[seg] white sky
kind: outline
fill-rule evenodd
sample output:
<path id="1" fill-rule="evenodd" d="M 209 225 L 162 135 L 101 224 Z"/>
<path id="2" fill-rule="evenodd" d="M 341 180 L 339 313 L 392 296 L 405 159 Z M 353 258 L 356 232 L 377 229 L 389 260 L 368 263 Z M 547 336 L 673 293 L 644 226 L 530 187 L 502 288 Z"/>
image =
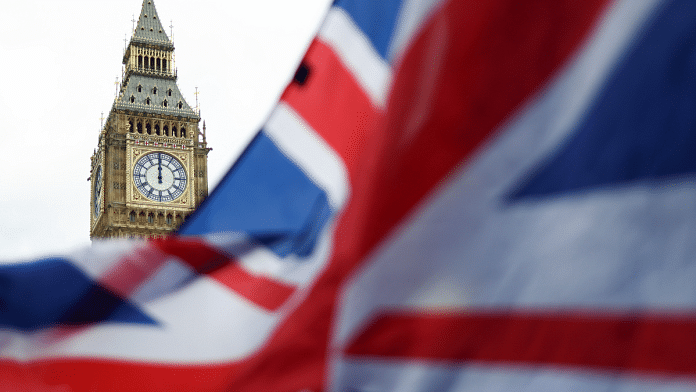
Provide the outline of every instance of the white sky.
<path id="1" fill-rule="evenodd" d="M 0 259 L 5 261 L 63 253 L 89 244 L 89 183 L 90 157 L 97 144 L 101 113 L 106 117 L 115 98 L 115 78 L 121 76 L 125 34 L 131 38 L 133 16 L 139 17 L 142 0 L 99 1 L 75 0 L 38 0 L 6 3 L 0 16 L 0 120 L 3 124 L 0 131 Z M 253 0 L 210 1 L 154 0 L 159 15 L 169 34 L 169 21 L 173 21 L 175 53 L 179 87 L 190 105 L 195 106 L 195 87 L 199 88 L 202 117 L 207 123 L 207 141 L 213 149 L 209 155 L 209 185 L 212 189 L 262 123 L 288 82 L 329 6 L 331 0 Z"/>

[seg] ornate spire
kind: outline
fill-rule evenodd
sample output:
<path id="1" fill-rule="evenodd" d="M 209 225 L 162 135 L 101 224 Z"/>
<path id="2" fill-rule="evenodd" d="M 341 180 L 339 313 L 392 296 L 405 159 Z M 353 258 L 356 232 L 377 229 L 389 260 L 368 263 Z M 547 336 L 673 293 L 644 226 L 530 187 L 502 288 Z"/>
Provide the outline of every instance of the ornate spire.
<path id="1" fill-rule="evenodd" d="M 125 68 L 124 76 L 119 95 L 116 100 L 115 109 L 157 114 L 161 114 L 199 118 L 195 110 L 190 107 L 180 92 L 176 82 L 176 70 L 174 62 L 174 47 L 164 30 L 154 4 L 154 0 L 144 0 L 139 18 L 132 39 L 124 54 L 123 61 Z"/>
<path id="2" fill-rule="evenodd" d="M 133 36 L 133 41 L 135 41 L 163 46 L 168 47 L 173 46 L 162 25 L 154 4 L 154 0 L 144 0 L 143 3 L 140 16 Z"/>

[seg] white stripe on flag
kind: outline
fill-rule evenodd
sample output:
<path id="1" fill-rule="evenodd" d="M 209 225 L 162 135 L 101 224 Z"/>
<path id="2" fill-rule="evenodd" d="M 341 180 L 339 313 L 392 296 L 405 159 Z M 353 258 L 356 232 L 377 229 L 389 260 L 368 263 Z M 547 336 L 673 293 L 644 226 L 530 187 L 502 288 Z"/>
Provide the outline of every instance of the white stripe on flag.
<path id="1" fill-rule="evenodd" d="M 445 0 L 404 0 L 400 8 L 392 40 L 389 47 L 388 56 L 389 60 L 393 64 L 399 61 L 402 56 L 405 49 L 411 42 L 412 37 L 418 34 L 418 30 L 424 27 L 424 22 Z"/>
<path id="2" fill-rule="evenodd" d="M 267 135 L 273 140 L 277 147 L 307 175 L 313 181 L 326 192 L 332 208 L 339 211 L 344 205 L 349 193 L 349 188 L 347 176 L 347 170 L 340 156 L 288 105 L 281 102 L 272 113 L 264 129 Z"/>
<path id="3" fill-rule="evenodd" d="M 386 104 L 387 94 L 391 84 L 391 67 L 379 55 L 372 46 L 369 40 L 343 9 L 336 7 L 332 7 L 329 12 L 319 33 L 318 38 L 333 48 L 336 53 L 370 97 L 373 105 L 383 110 Z"/>
<path id="4" fill-rule="evenodd" d="M 634 375 L 619 376 L 613 375 L 606 376 L 600 372 L 582 371 L 566 369 L 541 369 L 535 366 L 523 367 L 499 366 L 471 363 L 464 365 L 447 362 L 405 361 L 378 361 L 368 359 L 347 361 L 343 365 L 343 371 L 340 378 L 342 382 L 330 390 L 335 391 L 388 391 L 411 392 L 448 391 L 494 392 L 498 391 L 533 392 L 587 391 L 656 392 L 692 392 L 696 390 L 692 379 L 673 377 L 638 377 Z"/>

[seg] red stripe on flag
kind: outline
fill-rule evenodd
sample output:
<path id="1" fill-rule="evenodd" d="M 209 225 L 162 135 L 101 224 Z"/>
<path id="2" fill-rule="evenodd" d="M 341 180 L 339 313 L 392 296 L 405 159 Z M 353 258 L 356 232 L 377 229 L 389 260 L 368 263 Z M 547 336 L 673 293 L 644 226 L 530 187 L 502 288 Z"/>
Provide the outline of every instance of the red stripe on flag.
<path id="1" fill-rule="evenodd" d="M 195 270 L 200 273 L 204 273 L 212 271 L 223 266 L 231 261 L 230 258 L 210 246 L 202 240 L 197 238 L 169 237 L 165 239 L 157 239 L 149 241 L 151 245 L 165 253 L 176 257 L 180 260 L 185 262 Z"/>
<path id="2" fill-rule="evenodd" d="M 370 356 L 383 358 L 418 359 L 460 362 L 471 361 L 505 363 L 523 363 L 532 365 L 573 366 L 615 371 L 623 370 L 641 373 L 658 373 L 696 375 L 696 315 L 622 314 L 591 312 L 526 312 L 483 313 L 474 312 L 457 315 L 410 313 L 390 313 L 378 318 L 347 347 L 346 354 L 353 356 Z"/>
<path id="3" fill-rule="evenodd" d="M 281 99 L 288 104 L 340 155 L 347 167 L 350 174 L 354 174 L 353 168 L 362 151 L 369 135 L 373 132 L 380 113 L 349 71 L 329 46 L 316 39 L 311 45 L 303 61 L 310 71 L 305 85 L 293 83 L 288 86 Z"/>
<path id="4" fill-rule="evenodd" d="M 263 276 L 256 276 L 241 268 L 236 262 L 208 274 L 213 278 L 255 304 L 264 308 L 270 311 L 276 311 L 288 300 L 295 291 L 295 287 L 279 281 Z"/>
<path id="5" fill-rule="evenodd" d="M 210 364 L 195 366 L 158 364 L 141 362 L 133 363 L 118 361 L 108 361 L 91 358 L 92 359 L 64 359 L 52 361 L 41 361 L 28 364 L 4 359 L 0 359 L 0 392 L 87 392 L 91 391 L 108 392 L 139 391 L 184 391 L 209 392 L 229 390 L 229 376 L 235 369 L 234 364 Z"/>
<path id="6" fill-rule="evenodd" d="M 237 260 L 230 258 L 211 247 L 200 239 L 192 238 L 169 237 L 163 240 L 152 240 L 151 244 L 162 251 L 184 261 L 198 272 L 207 274 L 212 278 L 258 306 L 270 311 L 274 311 L 280 308 L 290 297 L 295 292 L 295 287 L 279 281 L 263 276 L 257 276 L 249 273 L 239 266 Z"/>

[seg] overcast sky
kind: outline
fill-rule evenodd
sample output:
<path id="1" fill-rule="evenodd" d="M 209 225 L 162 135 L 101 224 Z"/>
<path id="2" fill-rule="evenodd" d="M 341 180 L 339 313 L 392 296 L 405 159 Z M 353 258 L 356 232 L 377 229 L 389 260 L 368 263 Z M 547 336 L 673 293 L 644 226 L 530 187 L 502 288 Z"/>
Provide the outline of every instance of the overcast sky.
<path id="1" fill-rule="evenodd" d="M 2 124 L 0 148 L 0 262 L 62 253 L 89 245 L 90 157 L 96 147 L 102 111 L 107 116 L 115 97 L 117 76 L 120 82 L 125 38 L 132 35 L 132 19 L 139 16 L 142 0 L 97 1 L 75 0 L 39 0 L 6 3 L 0 16 L 0 74 L 2 78 L 0 93 L 0 120 Z M 209 147 L 209 185 L 212 189 L 264 120 L 290 78 L 330 4 L 330 0 L 300 0 L 210 1 L 155 0 L 157 11 L 168 33 L 172 22 L 179 87 L 190 105 L 196 105 L 195 88 L 198 87 L 202 118 L 206 121 Z"/>

